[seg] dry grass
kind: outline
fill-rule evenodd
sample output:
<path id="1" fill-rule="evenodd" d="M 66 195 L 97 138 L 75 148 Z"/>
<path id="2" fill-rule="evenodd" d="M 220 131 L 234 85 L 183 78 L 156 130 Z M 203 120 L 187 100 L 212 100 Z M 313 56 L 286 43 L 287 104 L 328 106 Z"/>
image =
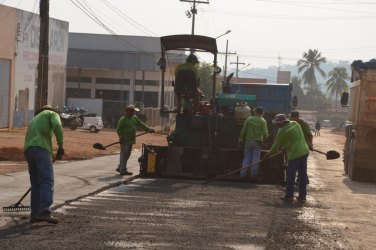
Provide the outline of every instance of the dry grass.
<path id="1" fill-rule="evenodd" d="M 63 158 L 65 160 L 79 160 L 90 159 L 95 157 L 117 153 L 120 151 L 119 145 L 112 146 L 105 150 L 100 150 L 92 148 L 94 143 L 102 143 L 104 146 L 117 141 L 118 138 L 115 130 L 109 129 L 105 129 L 97 133 L 90 133 L 90 131 L 78 129 L 74 131 L 66 129 L 64 131 L 64 144 L 65 154 Z M 23 170 L 27 168 L 23 153 L 23 147 L 26 130 L 26 128 L 23 128 L 10 131 L 4 129 L 0 130 L 0 174 Z M 137 137 L 136 143 L 133 148 L 141 148 L 143 143 L 150 143 L 156 145 L 168 145 L 164 135 L 155 133 L 156 134 L 148 134 Z M 56 143 L 54 140 L 54 149 L 56 152 Z"/>

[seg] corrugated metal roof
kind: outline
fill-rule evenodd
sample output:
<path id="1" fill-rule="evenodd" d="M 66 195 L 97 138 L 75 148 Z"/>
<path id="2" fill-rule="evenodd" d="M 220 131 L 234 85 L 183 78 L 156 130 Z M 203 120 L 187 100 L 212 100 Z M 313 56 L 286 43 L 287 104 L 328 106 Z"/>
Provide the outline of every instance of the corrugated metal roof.
<path id="1" fill-rule="evenodd" d="M 159 54 L 133 53 L 120 52 L 110 51 L 100 51 L 69 49 L 68 53 L 67 68 L 73 68 L 77 67 L 80 68 L 103 69 L 117 69 L 140 70 L 155 71 L 159 71 L 159 67 L 157 65 L 160 56 Z"/>
<path id="2" fill-rule="evenodd" d="M 68 49 L 80 49 L 91 50 L 110 51 L 137 52 L 160 53 L 160 37 L 135 36 L 115 35 L 96 34 L 80 33 L 69 33 L 69 42 Z"/>
<path id="3" fill-rule="evenodd" d="M 160 38 L 158 37 L 134 36 L 119 36 L 99 34 L 73 33 L 69 33 L 68 54 L 67 67 L 73 67 L 99 69 L 123 69 L 136 70 L 159 71 L 159 67 L 157 63 L 161 55 Z M 169 58 L 169 63 L 181 63 L 185 61 L 185 56 L 183 51 L 171 51 L 168 56 Z"/>

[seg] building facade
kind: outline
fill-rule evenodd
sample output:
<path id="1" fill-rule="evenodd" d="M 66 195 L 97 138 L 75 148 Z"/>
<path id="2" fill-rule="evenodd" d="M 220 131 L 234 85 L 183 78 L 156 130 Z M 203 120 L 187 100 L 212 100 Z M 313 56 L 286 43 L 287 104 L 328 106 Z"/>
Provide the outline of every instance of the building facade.
<path id="1" fill-rule="evenodd" d="M 104 120 L 114 123 L 122 113 L 123 107 L 129 104 L 134 104 L 140 108 L 147 107 L 151 107 L 155 108 L 159 107 L 161 95 L 161 71 L 157 64 L 161 56 L 160 37 L 120 36 L 97 34 L 69 33 L 69 40 L 68 58 L 67 69 L 67 83 L 66 94 L 67 98 L 96 98 L 103 99 L 103 113 L 101 115 Z M 174 77 L 172 72 L 174 67 L 185 60 L 185 56 L 183 52 L 177 52 L 169 55 L 169 63 L 166 70 L 165 83 L 165 102 L 170 108 L 174 107 L 174 90 L 172 84 Z"/>
<path id="2" fill-rule="evenodd" d="M 39 15 L 18 9 L 0 5 L 0 113 L 0 128 L 9 127 L 9 128 L 27 126 L 33 115 L 36 101 L 35 96 L 38 75 L 40 20 Z M 68 43 L 68 30 L 69 26 L 68 22 L 49 18 L 49 61 L 48 84 L 48 96 L 47 103 L 54 107 L 60 107 L 64 105 L 65 101 L 66 66 Z"/>

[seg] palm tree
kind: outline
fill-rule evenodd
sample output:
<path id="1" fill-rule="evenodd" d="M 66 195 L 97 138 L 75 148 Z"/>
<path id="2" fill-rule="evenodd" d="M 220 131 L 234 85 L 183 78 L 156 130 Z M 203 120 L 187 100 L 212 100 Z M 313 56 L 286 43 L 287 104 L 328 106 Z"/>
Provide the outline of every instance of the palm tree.
<path id="1" fill-rule="evenodd" d="M 338 100 L 338 96 L 340 96 L 343 92 L 348 90 L 348 87 L 347 80 L 350 80 L 350 77 L 348 76 L 346 68 L 339 66 L 340 67 L 336 67 L 331 71 L 328 74 L 330 78 L 327 80 L 326 85 L 328 86 L 328 90 L 331 95 L 335 95 L 336 104 L 335 106 L 337 111 Z"/>
<path id="2" fill-rule="evenodd" d="M 298 97 L 298 99 L 302 99 L 301 100 L 305 98 L 304 92 L 302 88 L 302 84 L 303 82 L 301 78 L 297 76 L 293 76 L 291 79 L 292 89 L 292 94 Z"/>
<path id="3" fill-rule="evenodd" d="M 320 68 L 320 64 L 327 62 L 325 57 L 321 57 L 321 53 L 316 49 L 313 50 L 309 49 L 308 52 L 304 52 L 303 54 L 303 58 L 301 59 L 297 62 L 298 70 L 299 73 L 303 72 L 302 78 L 303 78 L 305 84 L 306 84 L 312 89 L 316 84 L 317 86 L 317 79 L 316 81 L 315 71 L 318 71 L 320 75 L 325 79 L 326 75 L 324 71 Z"/>

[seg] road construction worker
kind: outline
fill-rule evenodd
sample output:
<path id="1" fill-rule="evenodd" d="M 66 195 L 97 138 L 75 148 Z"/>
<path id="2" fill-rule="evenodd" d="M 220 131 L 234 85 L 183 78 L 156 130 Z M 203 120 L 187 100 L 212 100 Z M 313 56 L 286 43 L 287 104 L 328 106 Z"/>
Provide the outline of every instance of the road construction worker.
<path id="1" fill-rule="evenodd" d="M 309 149 L 312 150 L 313 148 L 313 137 L 311 129 L 308 123 L 304 121 L 304 120 L 300 118 L 300 114 L 299 111 L 295 110 L 290 112 L 290 118 L 292 121 L 296 121 L 300 126 L 304 135 L 305 140 Z M 300 179 L 298 173 L 297 183 L 299 183 Z M 309 184 L 309 179 L 307 175 L 307 184 Z"/>
<path id="2" fill-rule="evenodd" d="M 238 143 L 240 148 L 244 148 L 244 155 L 242 164 L 242 168 L 240 172 L 241 178 L 245 178 L 248 172 L 251 178 L 256 178 L 259 173 L 259 164 L 254 163 L 260 161 L 261 149 L 261 145 L 263 141 L 267 139 L 268 135 L 267 123 L 263 117 L 263 107 L 256 107 L 254 110 L 254 115 L 247 118 L 244 123 L 239 136 Z"/>
<path id="3" fill-rule="evenodd" d="M 138 126 L 147 132 L 154 133 L 154 129 L 149 127 L 141 121 L 139 119 L 135 114 L 136 108 L 132 105 L 127 105 L 124 110 L 124 115 L 119 119 L 117 127 L 117 132 L 119 139 L 121 152 L 120 150 L 120 161 L 118 167 L 116 171 L 120 173 L 120 175 L 131 175 L 134 173 L 127 171 L 127 162 L 131 154 L 133 145 L 136 141 L 136 132 Z"/>
<path id="4" fill-rule="evenodd" d="M 320 133 L 321 125 L 318 119 L 317 122 L 315 124 L 315 135 L 320 136 Z"/>
<path id="5" fill-rule="evenodd" d="M 288 159 L 288 163 L 285 194 L 281 199 L 284 201 L 291 202 L 293 201 L 294 187 L 296 172 L 298 172 L 300 177 L 299 188 L 299 195 L 297 198 L 300 202 L 304 202 L 306 199 L 307 163 L 307 159 L 309 154 L 309 149 L 305 140 L 302 130 L 297 122 L 288 120 L 284 114 L 277 114 L 272 122 L 275 125 L 279 128 L 276 138 L 271 148 L 264 156 L 263 160 L 267 160 L 271 156 L 275 154 L 279 151 L 287 153 Z"/>
<path id="6" fill-rule="evenodd" d="M 24 148 L 24 154 L 28 164 L 31 186 L 31 197 L 30 201 L 31 207 L 30 221 L 31 223 L 44 221 L 55 224 L 59 223 L 59 219 L 51 215 L 50 207 L 53 203 L 54 181 L 54 176 L 52 155 L 53 150 L 52 143 L 52 135 L 55 135 L 58 146 L 56 157 L 56 159 L 61 159 L 64 154 L 63 141 L 63 129 L 60 118 L 59 112 L 50 106 L 46 105 L 36 112 L 28 127 L 25 139 Z"/>
<path id="7" fill-rule="evenodd" d="M 202 91 L 198 86 L 199 82 L 199 78 L 198 69 L 196 65 L 200 63 L 199 62 L 197 56 L 193 54 L 191 54 L 186 58 L 186 62 L 178 65 L 175 71 L 175 88 L 180 88 L 177 86 L 179 83 L 179 78 L 178 76 L 180 72 L 185 71 L 189 71 L 193 72 L 195 79 L 192 79 L 192 82 L 189 82 L 190 85 L 193 84 L 197 86 L 191 86 L 192 88 L 194 87 L 191 94 L 193 99 L 193 111 L 196 112 L 198 111 L 201 98 L 205 96 L 204 95 Z M 182 106 L 182 99 L 185 98 L 184 93 L 177 93 L 177 110 L 179 114 Z"/>

